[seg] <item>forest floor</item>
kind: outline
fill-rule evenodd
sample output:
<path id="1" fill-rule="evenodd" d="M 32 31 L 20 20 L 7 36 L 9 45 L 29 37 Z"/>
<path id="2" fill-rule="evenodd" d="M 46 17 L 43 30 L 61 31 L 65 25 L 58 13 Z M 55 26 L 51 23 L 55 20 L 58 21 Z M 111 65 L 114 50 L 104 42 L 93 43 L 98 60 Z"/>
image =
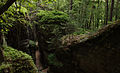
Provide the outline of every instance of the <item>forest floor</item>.
<path id="1" fill-rule="evenodd" d="M 47 73 L 48 69 L 47 67 L 46 69 L 45 69 L 39 72 L 42 73 Z"/>

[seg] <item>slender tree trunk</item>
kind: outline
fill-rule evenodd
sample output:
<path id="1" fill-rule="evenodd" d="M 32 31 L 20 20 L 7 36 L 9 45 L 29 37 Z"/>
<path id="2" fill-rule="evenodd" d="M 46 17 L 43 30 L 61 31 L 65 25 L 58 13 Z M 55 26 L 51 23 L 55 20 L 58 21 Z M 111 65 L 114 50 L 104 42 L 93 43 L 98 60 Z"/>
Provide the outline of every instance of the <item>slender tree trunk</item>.
<path id="1" fill-rule="evenodd" d="M 0 30 L 0 49 L 2 46 L 2 32 Z"/>
<path id="2" fill-rule="evenodd" d="M 43 68 L 42 65 L 40 61 L 40 57 L 41 57 L 39 48 L 38 44 L 37 33 L 36 35 L 37 31 L 37 26 L 35 25 L 34 24 L 33 29 L 34 40 L 36 43 L 36 48 L 35 55 L 36 61 L 36 65 L 39 71 L 38 73 L 40 73 L 40 70 Z"/>
<path id="3" fill-rule="evenodd" d="M 58 0 L 57 9 L 58 11 L 59 9 L 60 5 L 59 7 L 60 3 L 59 5 L 60 1 Z"/>
<path id="4" fill-rule="evenodd" d="M 73 0 L 70 0 L 70 10 L 74 9 L 73 8 Z"/>
<path id="5" fill-rule="evenodd" d="M 96 24 L 95 28 L 98 28 L 99 26 L 99 16 L 100 15 L 99 12 L 98 10 L 98 12 L 99 15 L 97 15 L 96 16 L 96 23 L 94 24 Z M 98 0 L 98 5 L 97 10 L 99 9 L 100 1 Z"/>
<path id="6" fill-rule="evenodd" d="M 0 66 L 4 60 L 3 53 L 3 51 L 1 47 L 0 48 Z"/>
<path id="7" fill-rule="evenodd" d="M 39 71 L 40 70 L 42 69 L 42 64 L 40 62 L 40 52 L 38 48 L 35 53 L 36 59 L 36 65 Z"/>
<path id="8" fill-rule="evenodd" d="M 4 60 L 3 52 L 2 45 L 2 33 L 0 31 L 0 66 Z"/>
<path id="9" fill-rule="evenodd" d="M 118 9 L 119 1 L 120 0 L 117 0 L 116 5 L 116 14 L 115 12 L 116 16 L 115 14 L 115 20 L 119 19 L 118 18 L 118 14 L 119 8 Z"/>
<path id="10" fill-rule="evenodd" d="M 113 14 L 114 4 L 114 0 L 111 1 L 111 5 L 110 16 L 110 21 L 112 21 Z"/>
<path id="11" fill-rule="evenodd" d="M 108 21 L 108 10 L 109 12 L 108 4 L 108 0 L 104 0 L 106 1 L 106 6 L 105 10 L 106 8 L 105 13 L 105 25 L 107 25 Z"/>
<path id="12" fill-rule="evenodd" d="M 7 46 L 7 42 L 5 38 L 5 36 L 6 35 L 2 34 L 3 46 Z"/>
<path id="13" fill-rule="evenodd" d="M 3 62 L 7 63 L 5 62 L 6 60 L 3 53 L 4 49 L 2 46 L 3 44 L 3 46 L 7 46 L 7 45 L 4 34 L 3 35 L 0 31 L 0 66 Z M 11 67 L 6 68 L 8 69 L 4 69 L 3 73 L 9 73 L 7 72 L 12 73 L 13 73 L 11 69 Z M 1 44 L 1 42 L 2 42 L 2 43 Z"/>

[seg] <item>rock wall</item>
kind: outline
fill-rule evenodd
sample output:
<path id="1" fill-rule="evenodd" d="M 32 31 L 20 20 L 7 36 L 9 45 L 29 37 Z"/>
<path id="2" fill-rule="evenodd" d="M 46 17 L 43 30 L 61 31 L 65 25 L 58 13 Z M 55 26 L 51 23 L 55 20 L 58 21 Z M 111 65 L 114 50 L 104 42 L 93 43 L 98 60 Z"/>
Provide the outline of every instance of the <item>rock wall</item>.
<path id="1" fill-rule="evenodd" d="M 61 61 L 63 63 L 63 67 L 59 68 L 55 70 L 52 71 L 55 73 L 55 72 L 57 73 L 120 73 L 120 21 L 117 21 L 113 23 L 109 25 L 108 25 L 101 29 L 97 32 L 91 36 L 86 37 L 81 40 L 84 40 L 77 43 L 74 44 L 74 43 L 69 46 L 69 49 L 64 51 L 63 49 L 56 52 L 56 55 L 59 61 Z M 52 69 L 54 69 L 53 67 Z M 58 71 L 59 69 L 59 72 Z"/>

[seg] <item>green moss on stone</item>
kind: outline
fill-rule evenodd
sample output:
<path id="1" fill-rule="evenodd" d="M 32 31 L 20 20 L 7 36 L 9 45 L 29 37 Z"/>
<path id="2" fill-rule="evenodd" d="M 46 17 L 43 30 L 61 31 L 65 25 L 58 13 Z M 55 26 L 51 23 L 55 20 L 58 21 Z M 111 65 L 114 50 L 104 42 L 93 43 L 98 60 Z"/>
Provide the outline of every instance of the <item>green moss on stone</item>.
<path id="1" fill-rule="evenodd" d="M 38 19 L 40 23 L 49 24 L 58 24 L 59 26 L 59 24 L 68 22 L 69 17 L 66 13 L 59 11 L 47 11 L 39 10 L 39 13 L 35 14 L 37 15 L 37 19 Z"/>
<path id="2" fill-rule="evenodd" d="M 36 73 L 37 69 L 32 59 L 32 57 L 27 54 L 22 52 L 23 51 L 19 51 L 10 47 L 4 47 L 4 54 L 5 60 L 0 67 L 0 73 L 5 73 L 3 71 L 6 69 L 10 69 L 11 72 L 8 73 Z"/>

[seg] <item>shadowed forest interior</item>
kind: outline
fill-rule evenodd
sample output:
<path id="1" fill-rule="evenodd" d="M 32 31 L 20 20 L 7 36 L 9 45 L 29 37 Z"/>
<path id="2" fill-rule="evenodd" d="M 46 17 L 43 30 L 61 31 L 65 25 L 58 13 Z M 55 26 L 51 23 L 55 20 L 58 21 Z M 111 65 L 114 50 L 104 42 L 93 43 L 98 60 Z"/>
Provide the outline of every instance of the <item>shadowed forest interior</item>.
<path id="1" fill-rule="evenodd" d="M 120 0 L 0 0 L 0 73 L 120 73 L 120 19 Z"/>

